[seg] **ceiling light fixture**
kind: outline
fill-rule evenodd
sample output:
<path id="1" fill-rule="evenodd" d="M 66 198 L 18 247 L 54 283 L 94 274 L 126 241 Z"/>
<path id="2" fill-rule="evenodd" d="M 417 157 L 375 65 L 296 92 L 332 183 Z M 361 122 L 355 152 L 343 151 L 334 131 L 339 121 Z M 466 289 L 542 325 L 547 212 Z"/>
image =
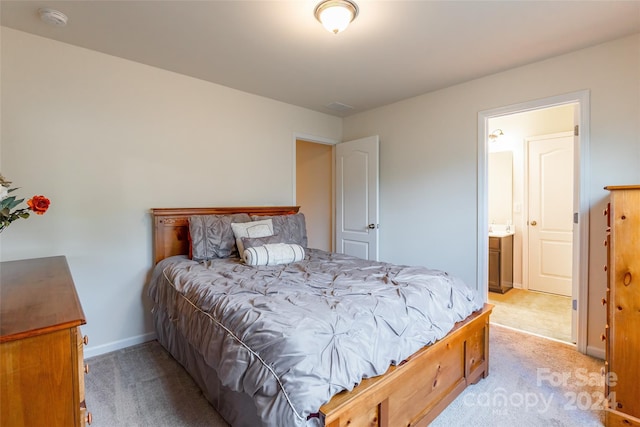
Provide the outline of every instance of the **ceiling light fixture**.
<path id="1" fill-rule="evenodd" d="M 61 27 L 66 26 L 68 21 L 68 17 L 63 13 L 57 10 L 48 8 L 42 8 L 38 10 L 38 12 L 41 20 L 46 23 L 52 25 Z"/>
<path id="2" fill-rule="evenodd" d="M 495 130 L 491 132 L 488 136 L 490 141 L 493 142 L 497 141 L 500 137 L 504 135 L 504 132 L 500 129 L 495 129 Z"/>
<path id="3" fill-rule="evenodd" d="M 316 6 L 314 13 L 317 20 L 330 32 L 337 34 L 346 29 L 351 22 L 355 19 L 359 11 L 358 6 L 350 0 L 324 0 Z"/>

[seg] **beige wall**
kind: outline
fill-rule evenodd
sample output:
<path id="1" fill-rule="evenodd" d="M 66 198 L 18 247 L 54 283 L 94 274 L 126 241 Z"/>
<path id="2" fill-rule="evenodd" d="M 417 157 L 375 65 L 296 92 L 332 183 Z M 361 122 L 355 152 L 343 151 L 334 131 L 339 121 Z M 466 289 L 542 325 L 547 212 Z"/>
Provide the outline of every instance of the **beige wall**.
<path id="1" fill-rule="evenodd" d="M 333 145 L 316 143 L 300 140 L 296 140 L 296 204 L 301 206 L 300 210 L 305 216 L 309 247 L 330 251 L 332 249 L 333 233 L 332 221 L 333 205 Z"/>
<path id="2" fill-rule="evenodd" d="M 605 238 L 605 221 L 602 214 L 608 195 L 603 189 L 604 185 L 640 183 L 640 34 L 535 63 L 451 87 L 346 118 L 344 122 L 343 140 L 347 140 L 375 134 L 380 135 L 380 258 L 385 261 L 426 265 L 451 271 L 470 283 L 477 283 L 477 220 L 479 195 L 477 190 L 478 144 L 478 112 L 581 90 L 589 90 L 591 109 L 589 172 L 590 185 L 586 192 L 591 208 L 590 232 L 588 349 L 593 354 L 602 352 L 603 344 L 600 338 L 605 322 L 605 312 L 599 301 L 605 294 L 606 277 L 602 267 L 606 261 L 605 248 L 601 245 Z"/>
<path id="3" fill-rule="evenodd" d="M 1 172 L 21 188 L 20 195 L 46 194 L 52 201 L 47 215 L 17 221 L 1 234 L 1 260 L 66 254 L 88 322 L 84 330 L 91 338 L 87 355 L 147 340 L 152 330 L 145 284 L 152 265 L 150 207 L 274 205 L 293 203 L 294 167 L 292 140 L 295 134 L 307 134 L 337 140 L 341 138 L 341 119 L 122 59 L 2 27 L 1 40 Z"/>
<path id="4" fill-rule="evenodd" d="M 16 222 L 0 236 L 0 258 L 4 260 L 63 254 L 67 255 L 89 323 L 84 330 L 93 337 L 87 355 L 133 344 L 149 337 L 151 330 L 145 285 L 151 266 L 151 231 L 149 207 L 281 204 L 293 203 L 293 134 L 314 135 L 333 140 L 348 140 L 380 134 L 380 258 L 385 261 L 432 266 L 455 273 L 470 283 L 477 283 L 477 112 L 517 103 L 585 89 L 591 92 L 591 120 L 590 185 L 587 191 L 591 206 L 589 347 L 602 349 L 599 338 L 605 318 L 600 302 L 607 281 L 602 266 L 605 260 L 603 211 L 607 195 L 603 185 L 640 183 L 640 34 L 409 99 L 343 120 L 155 68 L 8 29 L 1 28 L 1 172 L 22 187 L 21 194 L 44 193 L 52 199 L 51 210 L 44 216 Z"/>

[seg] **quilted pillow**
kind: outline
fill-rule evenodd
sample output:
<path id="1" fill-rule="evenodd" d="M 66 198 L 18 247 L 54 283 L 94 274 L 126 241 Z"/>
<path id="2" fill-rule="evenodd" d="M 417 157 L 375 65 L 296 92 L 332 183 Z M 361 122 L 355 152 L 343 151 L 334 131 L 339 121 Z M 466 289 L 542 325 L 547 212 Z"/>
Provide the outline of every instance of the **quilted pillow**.
<path id="1" fill-rule="evenodd" d="M 237 223 L 232 223 L 231 226 L 236 240 L 236 244 L 240 255 L 242 255 L 244 251 L 244 247 L 241 239 L 249 237 L 254 238 L 270 236 L 274 234 L 273 224 L 271 219 L 265 219 L 265 220 Z"/>
<path id="2" fill-rule="evenodd" d="M 254 266 L 261 265 L 272 265 L 285 264 L 300 261 L 304 259 L 305 253 L 304 249 L 299 245 L 295 244 L 278 243 L 274 244 L 269 244 L 245 249 L 243 253 L 243 259 L 246 264 Z"/>
<path id="3" fill-rule="evenodd" d="M 250 223 L 251 219 L 248 214 L 233 214 L 229 215 L 197 215 L 189 217 L 189 234 L 191 241 L 191 255 L 193 260 L 198 261 L 220 258 L 239 257 L 239 253 L 236 246 L 235 239 L 231 225 L 232 223 Z"/>
<path id="4" fill-rule="evenodd" d="M 297 244 L 307 249 L 308 243 L 306 225 L 304 214 L 300 213 L 295 214 L 271 216 L 251 216 L 252 220 L 266 219 L 270 218 L 273 222 L 274 233 L 282 236 L 284 242 Z"/>
<path id="5" fill-rule="evenodd" d="M 241 237 L 242 244 L 245 250 L 249 248 L 261 246 L 268 244 L 283 243 L 289 243 L 279 234 L 274 234 L 270 236 L 260 237 Z"/>

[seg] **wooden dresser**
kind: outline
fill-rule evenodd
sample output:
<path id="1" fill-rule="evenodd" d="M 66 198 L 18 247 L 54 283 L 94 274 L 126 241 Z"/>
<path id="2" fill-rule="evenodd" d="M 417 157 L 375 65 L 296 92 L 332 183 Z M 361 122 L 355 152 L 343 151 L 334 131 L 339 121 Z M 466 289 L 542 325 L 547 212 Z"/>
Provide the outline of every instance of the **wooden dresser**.
<path id="1" fill-rule="evenodd" d="M 608 407 L 605 414 L 605 426 L 640 427 L 640 185 L 636 186 L 610 186 L 605 188 L 610 191 L 610 201 L 606 211 L 607 219 L 607 268 L 608 280 L 607 293 L 603 301 L 607 308 L 607 324 L 604 336 L 606 343 L 606 385 L 605 396 L 609 397 Z"/>
<path id="2" fill-rule="evenodd" d="M 4 427 L 21 426 L 83 426 L 91 423 L 91 416 L 86 409 L 84 391 L 84 376 L 88 369 L 83 360 L 83 347 L 88 341 L 81 336 L 80 325 L 86 323 L 65 256 L 3 262 L 0 264 L 0 425 Z"/>

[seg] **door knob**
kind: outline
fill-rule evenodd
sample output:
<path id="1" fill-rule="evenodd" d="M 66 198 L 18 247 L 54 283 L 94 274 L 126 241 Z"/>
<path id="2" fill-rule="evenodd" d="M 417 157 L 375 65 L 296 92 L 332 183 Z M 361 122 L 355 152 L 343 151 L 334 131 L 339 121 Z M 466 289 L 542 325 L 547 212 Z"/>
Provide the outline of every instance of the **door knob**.
<path id="1" fill-rule="evenodd" d="M 371 223 L 372 224 L 368 224 L 368 229 L 374 229 L 376 228 L 375 224 Z"/>
<path id="2" fill-rule="evenodd" d="M 535 221 L 531 221 L 530 224 L 532 226 L 536 226 L 537 224 L 538 223 L 534 220 Z"/>

